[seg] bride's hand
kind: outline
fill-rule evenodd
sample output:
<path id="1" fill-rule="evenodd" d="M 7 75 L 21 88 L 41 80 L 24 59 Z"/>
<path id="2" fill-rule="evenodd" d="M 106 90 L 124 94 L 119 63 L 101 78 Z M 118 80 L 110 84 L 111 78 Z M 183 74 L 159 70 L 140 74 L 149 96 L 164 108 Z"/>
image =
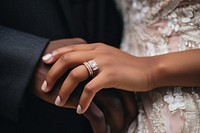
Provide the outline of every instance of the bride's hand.
<path id="1" fill-rule="evenodd" d="M 47 60 L 43 60 L 45 63 L 50 64 L 56 62 L 53 66 L 48 73 L 44 82 L 46 84 L 42 88 L 44 92 L 48 92 L 52 89 L 56 82 L 68 69 L 72 69 L 67 77 L 64 82 L 54 103 L 59 106 L 63 106 L 66 102 L 71 94 L 79 83 L 85 80 L 90 76 L 87 68 L 82 63 L 92 60 L 96 60 L 95 61 L 98 65 L 98 70 L 94 71 L 94 76 L 89 83 L 86 84 L 83 90 L 77 109 L 77 113 L 81 114 L 85 112 L 89 106 L 96 93 L 102 89 L 107 88 L 116 88 L 129 91 L 146 91 L 151 90 L 153 86 L 152 77 L 153 67 L 154 61 L 151 60 L 151 57 L 136 57 L 128 54 L 116 48 L 100 43 L 94 44 L 86 44 L 69 46 L 55 50 L 50 53 L 51 57 Z"/>

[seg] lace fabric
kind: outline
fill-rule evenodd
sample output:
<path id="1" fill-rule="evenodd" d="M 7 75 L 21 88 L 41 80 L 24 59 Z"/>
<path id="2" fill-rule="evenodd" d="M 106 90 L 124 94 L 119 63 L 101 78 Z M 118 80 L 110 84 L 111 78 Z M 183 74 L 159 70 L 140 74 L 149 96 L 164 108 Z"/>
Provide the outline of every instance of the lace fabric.
<path id="1" fill-rule="evenodd" d="M 124 33 L 121 49 L 131 54 L 138 56 L 152 56 L 191 49 L 196 49 L 200 48 L 200 1 L 196 0 L 196 4 L 190 4 L 190 0 L 187 5 L 181 5 L 182 0 L 154 0 L 151 2 L 148 0 L 116 0 L 118 6 L 122 13 L 124 21 Z M 150 92 L 140 94 L 142 103 L 139 112 L 138 118 L 131 125 L 128 132 L 131 133 L 135 132 L 140 133 L 200 133 L 200 105 L 199 88 L 190 88 L 172 87 L 170 88 L 159 88 Z"/>

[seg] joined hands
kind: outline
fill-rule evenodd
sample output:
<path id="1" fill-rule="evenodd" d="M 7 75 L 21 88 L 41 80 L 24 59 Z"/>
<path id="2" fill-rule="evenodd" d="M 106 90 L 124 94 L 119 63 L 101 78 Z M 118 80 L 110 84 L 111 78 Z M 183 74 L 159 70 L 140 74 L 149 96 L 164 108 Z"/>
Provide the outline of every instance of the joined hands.
<path id="1" fill-rule="evenodd" d="M 89 120 L 94 132 L 95 133 L 107 133 L 109 129 L 111 133 L 121 133 L 125 132 L 128 128 L 131 122 L 133 121 L 137 114 L 137 106 L 134 97 L 134 93 L 118 90 L 111 89 L 113 90 L 103 90 L 97 93 L 87 110 L 83 115 Z M 56 96 L 62 91 L 62 87 L 63 81 L 66 77 L 70 76 L 73 69 L 76 65 L 69 66 L 71 70 L 66 71 L 67 69 L 65 68 L 63 73 L 57 79 L 52 82 L 48 82 L 48 85 L 52 84 L 52 88 L 48 90 L 45 90 L 43 81 L 49 76 L 49 72 L 54 66 L 50 65 L 56 61 L 66 53 L 66 48 L 68 47 L 73 49 L 78 44 L 87 44 L 84 40 L 77 38 L 73 39 L 66 39 L 51 41 L 48 46 L 43 55 L 47 55 L 45 63 L 49 65 L 46 66 L 41 60 L 38 65 L 38 69 L 36 70 L 34 88 L 33 93 L 42 99 L 50 103 L 55 103 Z M 67 94 L 69 99 L 62 103 L 62 107 L 76 109 L 79 103 L 80 96 L 82 91 L 80 88 L 84 88 L 85 84 L 89 81 L 85 79 L 89 78 L 86 75 L 81 81 L 86 80 L 85 82 L 81 82 L 79 86 L 76 87 L 81 80 L 74 79 L 77 81 L 76 85 L 72 85 L 71 87 L 77 88 L 76 92 L 71 95 L 71 93 Z M 52 56 L 48 53 L 54 54 L 54 52 L 60 52 Z M 43 91 L 41 89 L 42 84 L 43 84 Z M 67 87 L 70 84 L 66 83 Z M 45 93 L 42 91 L 49 92 Z M 86 74 L 88 74 L 87 72 L 86 70 Z M 46 85 L 47 88 L 47 82 Z"/>

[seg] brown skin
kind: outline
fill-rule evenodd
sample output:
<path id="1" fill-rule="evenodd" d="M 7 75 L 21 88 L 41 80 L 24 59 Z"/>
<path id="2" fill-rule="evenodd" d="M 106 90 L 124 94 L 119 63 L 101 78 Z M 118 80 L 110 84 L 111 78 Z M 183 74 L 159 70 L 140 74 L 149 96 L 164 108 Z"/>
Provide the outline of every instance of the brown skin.
<path id="1" fill-rule="evenodd" d="M 69 74 L 65 80 L 60 90 L 58 95 L 61 99 L 60 106 L 63 106 L 66 102 L 71 93 L 75 90 L 76 85 L 82 81 L 88 78 L 89 74 L 86 68 L 82 63 L 90 60 L 95 60 L 99 66 L 99 68 L 94 78 L 89 82 L 85 86 L 79 101 L 79 105 L 81 106 L 81 113 L 85 112 L 89 106 L 96 93 L 104 88 L 116 88 L 127 91 L 146 92 L 158 87 L 171 86 L 200 86 L 200 58 L 198 58 L 200 55 L 200 50 L 190 50 L 182 52 L 179 52 L 157 56 L 149 57 L 138 57 L 130 55 L 120 50 L 110 46 L 99 43 L 94 44 L 84 45 L 86 44 L 70 46 L 52 51 L 55 55 L 50 61 L 43 61 L 48 64 L 54 63 L 53 67 L 49 71 L 45 79 L 48 85 L 46 92 L 50 91 L 59 77 L 64 74 L 67 69 L 74 68 Z"/>
<path id="2" fill-rule="evenodd" d="M 97 94 L 94 100 L 87 110 L 84 114 L 84 115 L 90 122 L 93 129 L 94 133 L 106 133 L 107 127 L 107 125 L 110 125 L 111 129 L 111 133 L 121 133 L 126 131 L 127 129 L 132 120 L 136 117 L 137 113 L 137 107 L 134 98 L 133 93 L 131 93 L 124 91 L 114 90 L 111 90 L 107 91 L 102 91 Z M 59 80 L 54 88 L 51 92 L 45 93 L 41 90 L 41 87 L 42 83 L 45 79 L 45 77 L 51 67 L 51 65 L 45 65 L 41 60 L 38 65 L 38 69 L 36 70 L 34 87 L 33 92 L 34 94 L 42 99 L 47 102 L 54 104 L 56 97 L 63 82 L 61 79 Z M 62 48 L 69 45 L 75 44 L 86 43 L 84 40 L 80 39 L 65 39 L 61 40 L 51 41 L 48 46 L 44 53 L 45 54 L 50 52 L 55 49 Z M 74 93 L 76 94 L 71 95 L 69 99 L 62 107 L 76 109 L 77 106 L 79 102 L 80 95 L 77 94 L 79 93 Z M 65 74 L 63 78 L 65 79 Z"/>
<path id="3" fill-rule="evenodd" d="M 74 68 L 69 74 L 63 84 L 60 90 L 58 95 L 60 96 L 61 100 L 61 107 L 65 104 L 68 98 L 78 84 L 82 81 L 87 79 L 89 75 L 87 70 L 85 66 L 80 64 L 86 61 L 94 59 L 98 63 L 99 67 L 95 77 L 85 86 L 79 102 L 82 108 L 82 112 L 86 111 L 95 95 L 98 91 L 104 88 L 117 88 L 126 90 L 131 91 L 141 91 L 150 90 L 148 82 L 149 81 L 148 72 L 150 66 L 145 66 L 148 60 L 140 60 L 140 58 L 132 56 L 124 52 L 123 52 L 116 48 L 104 44 L 96 43 L 98 44 L 82 45 L 70 46 L 52 51 L 55 55 L 54 58 L 46 62 L 50 64 L 56 62 L 50 70 L 46 76 L 46 80 L 48 84 L 47 87 L 46 92 L 50 91 L 55 84 L 55 81 L 61 77 L 66 71 L 68 69 Z"/>
<path id="4" fill-rule="evenodd" d="M 154 59 L 155 60 L 158 62 L 156 72 L 153 80 L 154 82 L 154 87 L 172 86 L 195 87 L 199 87 L 200 85 L 200 60 L 199 55 L 200 57 L 200 50 L 198 49 L 194 49 L 196 50 L 189 50 L 181 52 L 177 52 L 169 54 L 167 54 L 159 56 L 155 56 Z"/>

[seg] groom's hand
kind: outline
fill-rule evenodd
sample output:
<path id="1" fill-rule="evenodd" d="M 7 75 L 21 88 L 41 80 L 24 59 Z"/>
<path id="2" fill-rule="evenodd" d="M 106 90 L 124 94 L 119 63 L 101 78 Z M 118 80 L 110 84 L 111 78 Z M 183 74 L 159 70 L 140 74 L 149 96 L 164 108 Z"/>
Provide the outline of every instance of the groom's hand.
<path id="1" fill-rule="evenodd" d="M 106 120 L 106 124 L 109 125 L 110 131 L 110 133 L 126 133 L 131 123 L 136 117 L 138 113 L 138 109 L 134 94 L 133 92 L 129 92 L 120 90 L 112 89 L 114 90 L 102 90 L 99 92 L 97 94 L 94 99 L 95 102 L 98 106 L 103 112 L 103 114 Z"/>

